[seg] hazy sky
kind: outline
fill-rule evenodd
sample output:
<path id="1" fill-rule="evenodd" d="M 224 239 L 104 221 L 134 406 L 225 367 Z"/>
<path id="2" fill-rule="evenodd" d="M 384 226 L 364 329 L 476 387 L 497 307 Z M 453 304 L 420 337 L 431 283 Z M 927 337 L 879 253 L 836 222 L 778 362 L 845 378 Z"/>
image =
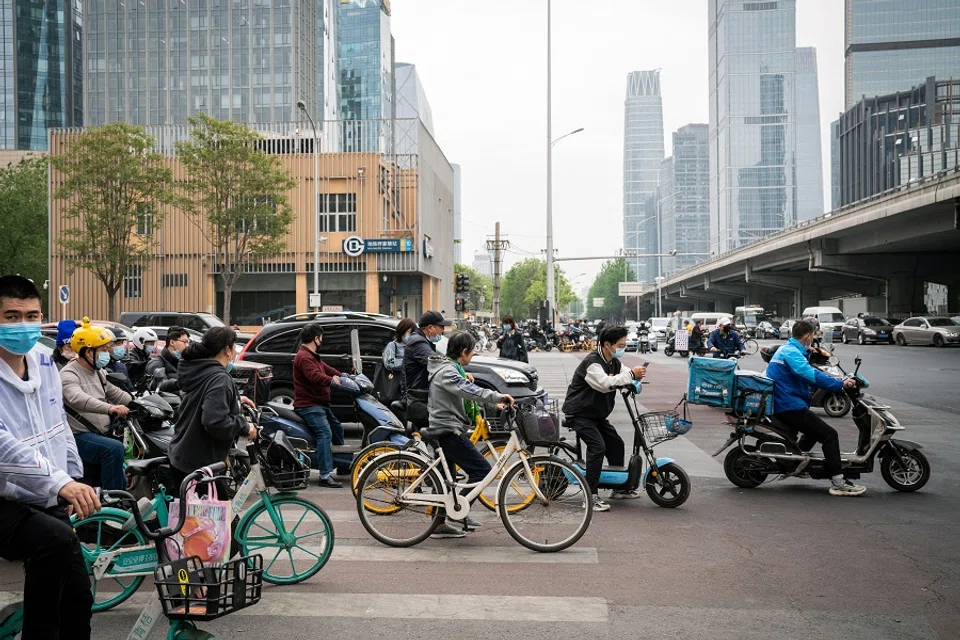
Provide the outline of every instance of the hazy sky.
<path id="1" fill-rule="evenodd" d="M 463 262 L 469 264 L 498 219 L 513 245 L 506 266 L 545 248 L 546 151 L 546 0 L 394 0 L 392 21 L 397 61 L 415 63 L 432 108 L 436 138 L 449 160 L 462 166 Z M 661 69 L 666 154 L 671 155 L 673 131 L 690 122 L 708 123 L 708 41 L 707 0 L 553 0 L 553 134 L 555 138 L 580 126 L 586 129 L 554 147 L 554 243 L 561 256 L 613 255 L 622 245 L 622 176 L 624 107 L 627 74 L 633 70 Z M 817 48 L 825 196 L 829 203 L 829 125 L 843 108 L 843 0 L 797 0 L 797 45 Z M 561 265 L 573 279 L 577 292 L 592 281 L 601 262 L 569 262 Z"/>

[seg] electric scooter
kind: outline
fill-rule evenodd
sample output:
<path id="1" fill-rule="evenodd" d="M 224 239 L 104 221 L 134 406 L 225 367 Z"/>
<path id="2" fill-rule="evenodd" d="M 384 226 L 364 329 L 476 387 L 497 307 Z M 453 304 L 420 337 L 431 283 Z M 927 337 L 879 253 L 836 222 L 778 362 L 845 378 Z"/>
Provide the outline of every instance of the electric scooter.
<path id="1" fill-rule="evenodd" d="M 640 414 L 635 397 L 641 393 L 640 381 L 635 381 L 630 385 L 617 387 L 626 407 L 634 429 L 634 438 L 632 452 L 626 467 L 603 467 L 598 488 L 619 491 L 636 490 L 642 486 L 652 501 L 662 507 L 671 508 L 681 506 L 689 497 L 691 486 L 689 475 L 671 458 L 654 456 L 653 450 L 656 445 L 686 433 L 693 425 L 681 417 L 677 411 L 657 411 Z M 573 464 L 585 475 L 587 469 L 582 456 L 583 446 L 578 436 L 575 446 L 563 441 L 559 443 L 561 449 L 574 456 Z M 570 429 L 566 417 L 562 423 Z"/>

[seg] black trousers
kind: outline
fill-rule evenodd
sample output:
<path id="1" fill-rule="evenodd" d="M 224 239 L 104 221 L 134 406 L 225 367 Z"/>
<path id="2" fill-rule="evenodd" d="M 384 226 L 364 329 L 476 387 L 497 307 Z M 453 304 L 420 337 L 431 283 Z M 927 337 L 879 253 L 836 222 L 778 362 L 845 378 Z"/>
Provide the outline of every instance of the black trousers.
<path id="1" fill-rule="evenodd" d="M 489 473 L 492 468 L 490 464 L 477 449 L 465 433 L 444 435 L 437 438 L 438 443 L 443 451 L 452 477 L 456 479 L 456 466 L 460 467 L 467 475 L 470 483 L 480 482 Z M 471 489 L 464 489 L 461 493 L 465 495 Z"/>
<path id="2" fill-rule="evenodd" d="M 775 418 L 791 429 L 803 434 L 798 444 L 803 450 L 808 451 L 815 441 L 821 443 L 824 457 L 824 469 L 827 475 L 832 477 L 841 473 L 842 466 L 838 432 L 810 410 L 806 409 L 776 413 Z"/>
<path id="3" fill-rule="evenodd" d="M 579 439 L 586 444 L 586 478 L 592 493 L 597 495 L 604 457 L 608 460 L 611 466 L 623 466 L 625 458 L 625 444 L 613 425 L 606 420 L 600 421 L 578 416 L 569 416 L 567 421 L 575 431 Z"/>
<path id="4" fill-rule="evenodd" d="M 0 498 L 0 556 L 10 561 L 23 561 L 25 574 L 23 640 L 88 640 L 91 636 L 91 622 L 93 599 L 90 584 L 79 541 L 62 506 L 45 509 L 35 508 Z"/>

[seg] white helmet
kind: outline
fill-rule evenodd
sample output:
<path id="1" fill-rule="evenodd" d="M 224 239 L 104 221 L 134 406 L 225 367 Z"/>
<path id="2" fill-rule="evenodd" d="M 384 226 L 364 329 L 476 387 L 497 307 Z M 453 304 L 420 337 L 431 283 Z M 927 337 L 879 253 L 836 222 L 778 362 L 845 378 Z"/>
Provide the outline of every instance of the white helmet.
<path id="1" fill-rule="evenodd" d="M 153 329 L 142 327 L 136 329 L 133 335 L 132 341 L 137 349 L 145 350 L 145 343 L 156 343 L 159 339 L 157 334 Z"/>
<path id="2" fill-rule="evenodd" d="M 717 327 L 720 328 L 731 324 L 731 321 L 729 317 L 721 317 L 717 323 Z"/>

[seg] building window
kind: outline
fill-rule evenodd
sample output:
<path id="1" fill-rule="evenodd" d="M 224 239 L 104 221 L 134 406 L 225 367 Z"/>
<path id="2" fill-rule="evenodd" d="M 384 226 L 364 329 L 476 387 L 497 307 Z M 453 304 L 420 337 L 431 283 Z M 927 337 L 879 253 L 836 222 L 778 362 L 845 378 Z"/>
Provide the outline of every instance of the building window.
<path id="1" fill-rule="evenodd" d="M 142 295 L 142 268 L 136 265 L 132 265 L 127 267 L 127 273 L 123 282 L 124 298 L 140 298 Z"/>
<path id="2" fill-rule="evenodd" d="M 140 235 L 149 235 L 153 234 L 154 205 L 151 203 L 142 202 L 137 204 L 137 233 Z"/>
<path id="3" fill-rule="evenodd" d="M 319 194 L 319 230 L 323 232 L 356 232 L 356 194 Z"/>
<path id="4" fill-rule="evenodd" d="M 175 274 L 163 274 L 161 284 L 162 287 L 188 287 L 188 274 L 184 273 L 177 273 Z"/>

